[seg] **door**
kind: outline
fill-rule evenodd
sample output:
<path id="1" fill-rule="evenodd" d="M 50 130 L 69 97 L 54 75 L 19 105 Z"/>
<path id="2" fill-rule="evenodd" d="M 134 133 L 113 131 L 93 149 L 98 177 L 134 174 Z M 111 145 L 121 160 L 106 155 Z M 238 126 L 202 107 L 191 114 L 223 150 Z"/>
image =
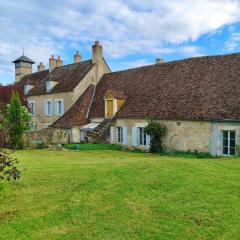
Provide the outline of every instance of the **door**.
<path id="1" fill-rule="evenodd" d="M 113 100 L 107 100 L 107 117 L 111 118 L 112 116 L 113 118 Z"/>

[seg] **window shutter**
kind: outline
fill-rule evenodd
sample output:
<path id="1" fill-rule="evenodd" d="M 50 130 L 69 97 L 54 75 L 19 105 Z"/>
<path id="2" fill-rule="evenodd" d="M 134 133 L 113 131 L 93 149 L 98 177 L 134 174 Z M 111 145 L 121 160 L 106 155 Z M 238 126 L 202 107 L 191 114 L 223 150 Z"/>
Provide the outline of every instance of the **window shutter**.
<path id="1" fill-rule="evenodd" d="M 64 102 L 62 98 L 61 101 L 61 111 L 60 115 L 63 115 L 64 113 Z"/>
<path id="2" fill-rule="evenodd" d="M 127 145 L 127 127 L 123 127 L 123 145 Z"/>
<path id="3" fill-rule="evenodd" d="M 34 100 L 32 107 L 33 105 L 32 114 L 34 117 L 36 114 L 36 104 Z"/>
<path id="4" fill-rule="evenodd" d="M 151 136 L 150 135 L 146 135 L 146 148 L 149 149 L 150 147 L 151 140 Z"/>
<path id="5" fill-rule="evenodd" d="M 139 130 L 135 127 L 132 127 L 132 146 L 137 146 L 138 145 L 137 142 L 137 130 Z"/>
<path id="6" fill-rule="evenodd" d="M 47 113 L 47 101 L 45 99 L 44 104 L 44 110 L 45 116 L 49 115 Z"/>
<path id="7" fill-rule="evenodd" d="M 110 135 L 111 139 L 111 143 L 114 144 L 115 143 L 116 133 L 116 128 L 115 127 L 111 127 L 111 134 L 110 132 L 111 136 Z"/>
<path id="8" fill-rule="evenodd" d="M 53 101 L 51 99 L 50 104 L 50 115 L 53 115 Z"/>

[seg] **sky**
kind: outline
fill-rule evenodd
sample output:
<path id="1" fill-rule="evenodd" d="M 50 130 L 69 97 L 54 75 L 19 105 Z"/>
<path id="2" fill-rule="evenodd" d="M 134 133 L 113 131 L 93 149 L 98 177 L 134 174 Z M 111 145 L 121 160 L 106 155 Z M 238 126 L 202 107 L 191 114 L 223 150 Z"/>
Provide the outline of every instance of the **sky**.
<path id="1" fill-rule="evenodd" d="M 6 85 L 14 82 L 14 66 L 11 62 L 22 55 L 22 49 L 25 48 L 25 55 L 37 63 L 32 67 L 34 72 L 41 60 L 48 69 L 48 60 L 52 53 L 56 56 L 60 55 L 65 64 L 72 63 L 74 54 L 77 49 L 85 60 L 91 58 L 91 46 L 98 39 L 103 47 L 104 56 L 112 71 L 136 67 L 155 63 L 155 58 L 161 58 L 167 61 L 206 55 L 227 54 L 240 51 L 240 0 L 203 0 L 199 1 L 193 0 L 115 0 L 53 0 L 49 1 L 39 0 L 0 0 L 0 83 Z"/>

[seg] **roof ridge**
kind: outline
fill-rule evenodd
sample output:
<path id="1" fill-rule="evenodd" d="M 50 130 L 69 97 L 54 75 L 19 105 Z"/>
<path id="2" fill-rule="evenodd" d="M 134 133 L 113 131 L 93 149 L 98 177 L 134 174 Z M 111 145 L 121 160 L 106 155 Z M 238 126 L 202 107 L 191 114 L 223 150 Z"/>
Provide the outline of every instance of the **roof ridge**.
<path id="1" fill-rule="evenodd" d="M 108 73 L 103 74 L 105 75 L 114 74 L 126 72 L 135 70 L 147 68 L 157 66 L 161 66 L 170 64 L 175 63 L 189 61 L 195 59 L 218 58 L 226 57 L 229 56 L 240 55 L 240 52 L 236 52 L 238 53 L 223 54 L 213 55 L 208 55 L 192 57 L 182 59 L 167 61 L 169 62 L 164 62 L 160 64 L 153 63 L 153 64 L 146 65 L 130 68 L 116 71 Z"/>

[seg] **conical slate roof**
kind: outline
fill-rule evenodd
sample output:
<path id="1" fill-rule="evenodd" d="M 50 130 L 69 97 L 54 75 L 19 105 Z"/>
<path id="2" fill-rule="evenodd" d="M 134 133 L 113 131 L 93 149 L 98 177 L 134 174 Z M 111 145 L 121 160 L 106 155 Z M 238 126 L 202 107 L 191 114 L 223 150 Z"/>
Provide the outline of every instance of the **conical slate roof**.
<path id="1" fill-rule="evenodd" d="M 22 56 L 13 61 L 12 63 L 23 62 L 31 63 L 33 64 L 36 62 L 34 62 L 30 59 L 27 57 L 23 55 Z"/>

